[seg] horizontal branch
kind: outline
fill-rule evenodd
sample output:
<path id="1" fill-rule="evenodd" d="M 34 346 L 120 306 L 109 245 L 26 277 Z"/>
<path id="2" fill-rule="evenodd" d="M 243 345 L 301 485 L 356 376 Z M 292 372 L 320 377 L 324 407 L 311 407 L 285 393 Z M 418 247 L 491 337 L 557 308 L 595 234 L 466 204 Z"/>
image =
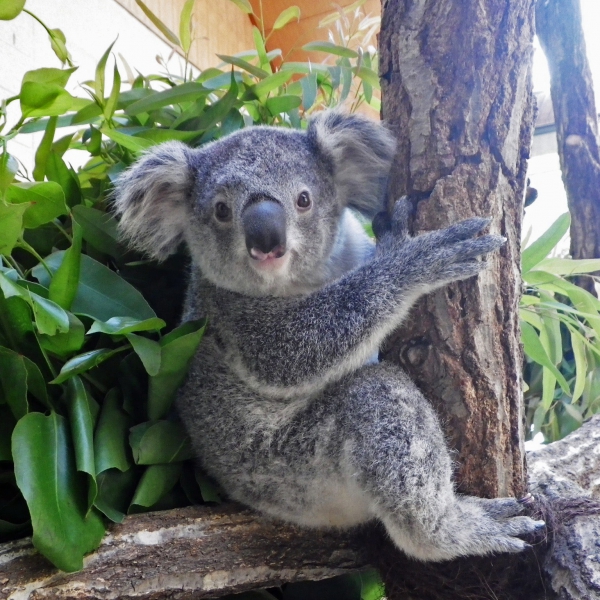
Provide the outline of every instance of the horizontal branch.
<path id="1" fill-rule="evenodd" d="M 61 598 L 110 599 L 211 598 L 261 587 L 278 586 L 285 582 L 323 579 L 367 568 L 368 564 L 358 549 L 359 545 L 349 534 L 301 529 L 259 517 L 251 511 L 232 504 L 216 507 L 199 506 L 128 517 L 122 525 L 112 525 L 98 550 L 86 558 L 83 571 L 75 573 L 61 573 L 33 549 L 30 538 L 0 545 L 0 599 L 17 598 Z"/>

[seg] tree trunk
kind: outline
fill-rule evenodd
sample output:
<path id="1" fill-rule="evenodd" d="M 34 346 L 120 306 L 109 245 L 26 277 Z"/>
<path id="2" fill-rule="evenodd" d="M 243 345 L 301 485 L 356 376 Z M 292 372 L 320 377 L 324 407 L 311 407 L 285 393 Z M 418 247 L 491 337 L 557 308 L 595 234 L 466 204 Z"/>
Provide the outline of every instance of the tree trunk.
<path id="1" fill-rule="evenodd" d="M 384 357 L 400 362 L 435 405 L 447 427 L 451 445 L 458 451 L 458 490 L 488 497 L 523 494 L 525 487 L 523 416 L 521 381 L 522 362 L 518 317 L 520 290 L 520 242 L 526 167 L 532 134 L 533 112 L 531 70 L 533 27 L 533 0 L 419 0 L 384 0 L 380 39 L 383 118 L 397 135 L 399 149 L 390 187 L 393 199 L 407 193 L 414 203 L 414 233 L 440 228 L 470 216 L 491 216 L 490 232 L 503 234 L 508 240 L 501 252 L 488 259 L 489 267 L 479 278 L 452 285 L 424 298 L 414 309 L 399 335 L 388 345 Z"/>
<path id="2" fill-rule="evenodd" d="M 561 169 L 571 215 L 571 256 L 576 259 L 600 258 L 600 156 L 598 138 L 598 122 L 591 74 L 586 54 L 585 42 L 581 22 L 580 0 L 544 0 L 536 3 L 536 23 L 537 33 L 548 61 L 551 77 L 551 92 Z M 595 294 L 592 278 L 580 277 L 578 283 Z"/>

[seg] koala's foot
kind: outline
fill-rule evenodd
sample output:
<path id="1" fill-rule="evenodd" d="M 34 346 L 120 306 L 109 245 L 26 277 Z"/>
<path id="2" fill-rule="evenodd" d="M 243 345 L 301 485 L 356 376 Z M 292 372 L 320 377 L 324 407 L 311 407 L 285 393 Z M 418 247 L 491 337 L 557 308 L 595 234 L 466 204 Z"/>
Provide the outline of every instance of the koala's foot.
<path id="1" fill-rule="evenodd" d="M 519 514 L 523 509 L 523 504 L 514 498 L 486 499 L 455 496 L 451 505 L 444 508 L 438 507 L 439 512 L 435 518 L 429 507 L 426 512 L 415 506 L 411 514 L 404 513 L 399 520 L 395 515 L 381 518 L 391 538 L 406 553 L 420 560 L 435 561 L 448 560 L 462 556 L 491 554 L 504 552 L 517 553 L 528 547 L 528 543 L 518 537 L 536 532 L 544 527 L 545 523 Z"/>

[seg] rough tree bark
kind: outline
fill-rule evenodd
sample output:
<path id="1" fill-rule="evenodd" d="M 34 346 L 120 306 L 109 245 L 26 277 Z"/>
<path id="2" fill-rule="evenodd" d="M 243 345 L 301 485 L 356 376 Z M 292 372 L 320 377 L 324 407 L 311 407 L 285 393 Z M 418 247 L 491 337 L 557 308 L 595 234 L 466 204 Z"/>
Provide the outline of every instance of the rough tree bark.
<path id="1" fill-rule="evenodd" d="M 551 95 L 554 113 L 561 170 L 571 216 L 571 257 L 578 259 L 600 257 L 600 154 L 598 134 L 598 121 L 591 74 L 587 58 L 581 19 L 580 0 L 539 0 L 536 6 L 536 29 L 544 52 L 547 58 L 551 77 Z M 582 276 L 577 283 L 595 293 L 592 278 Z"/>
<path id="2" fill-rule="evenodd" d="M 387 358 L 399 361 L 433 402 L 445 421 L 452 446 L 458 451 L 458 490 L 491 497 L 524 493 L 525 485 L 521 377 L 522 361 L 517 310 L 520 293 L 520 239 L 526 166 L 532 134 L 533 110 L 531 79 L 533 24 L 533 0 L 384 0 L 380 39 L 383 117 L 398 137 L 399 150 L 391 183 L 391 200 L 407 193 L 414 200 L 414 232 L 436 229 L 475 215 L 491 216 L 490 232 L 503 234 L 508 240 L 501 252 L 489 259 L 490 267 L 476 279 L 452 285 L 421 300 L 386 353 Z"/>

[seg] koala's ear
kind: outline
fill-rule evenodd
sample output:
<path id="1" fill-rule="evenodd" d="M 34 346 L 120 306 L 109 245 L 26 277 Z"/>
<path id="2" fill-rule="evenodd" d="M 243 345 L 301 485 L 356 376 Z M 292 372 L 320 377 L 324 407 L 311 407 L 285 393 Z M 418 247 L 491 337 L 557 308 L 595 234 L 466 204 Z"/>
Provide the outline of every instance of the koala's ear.
<path id="1" fill-rule="evenodd" d="M 120 217 L 119 227 L 124 238 L 134 247 L 159 260 L 163 260 L 175 251 L 183 238 L 184 227 L 191 211 L 190 193 L 193 185 L 192 149 L 179 142 L 168 142 L 153 148 L 121 175 L 115 184 L 114 199 L 114 210 Z"/>
<path id="2" fill-rule="evenodd" d="M 391 133 L 381 124 L 358 115 L 349 115 L 334 111 L 323 111 L 312 118 L 308 126 L 307 135 L 316 144 L 323 154 L 333 161 L 335 179 L 338 195 L 343 202 L 370 217 L 384 209 L 384 199 L 389 172 L 396 148 L 396 143 Z"/>

